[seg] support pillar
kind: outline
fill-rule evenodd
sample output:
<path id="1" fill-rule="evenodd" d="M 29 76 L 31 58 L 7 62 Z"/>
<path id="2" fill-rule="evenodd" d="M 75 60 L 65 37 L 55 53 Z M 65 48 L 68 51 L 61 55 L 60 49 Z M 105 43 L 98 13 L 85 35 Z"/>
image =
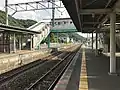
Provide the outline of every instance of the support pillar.
<path id="1" fill-rule="evenodd" d="M 5 49 L 5 33 L 3 33 L 3 52 L 7 51 Z"/>
<path id="2" fill-rule="evenodd" d="M 116 49 L 116 42 L 115 35 L 116 31 L 115 33 L 116 27 L 115 29 L 116 24 L 115 26 L 116 20 L 116 13 L 114 12 L 110 14 L 110 74 L 115 74 L 116 72 L 116 55 L 115 57 Z"/>
<path id="3" fill-rule="evenodd" d="M 50 48 L 50 33 L 48 36 L 48 48 Z"/>
<path id="4" fill-rule="evenodd" d="M 58 33 L 56 34 L 57 36 L 57 45 L 58 43 Z"/>
<path id="5" fill-rule="evenodd" d="M 39 43 L 39 51 L 41 49 L 41 45 Z"/>
<path id="6" fill-rule="evenodd" d="M 22 34 L 21 37 L 21 51 L 23 48 L 23 42 L 24 34 Z"/>
<path id="7" fill-rule="evenodd" d="M 31 40 L 30 45 L 30 50 L 33 50 L 33 35 L 30 35 Z"/>
<path id="8" fill-rule="evenodd" d="M 93 31 L 92 33 L 92 51 L 93 49 Z"/>
<path id="9" fill-rule="evenodd" d="M 9 32 L 9 53 L 11 53 L 11 34 Z"/>
<path id="10" fill-rule="evenodd" d="M 98 56 L 98 39 L 97 41 L 98 37 L 98 33 L 96 29 L 96 46 L 95 55 Z"/>
<path id="11" fill-rule="evenodd" d="M 13 37 L 13 51 L 15 54 L 16 50 L 16 37 L 14 32 Z"/>
<path id="12" fill-rule="evenodd" d="M 19 36 L 19 50 L 21 50 L 21 46 L 22 44 L 21 45 L 22 41 L 21 39 L 22 37 L 20 34 Z"/>

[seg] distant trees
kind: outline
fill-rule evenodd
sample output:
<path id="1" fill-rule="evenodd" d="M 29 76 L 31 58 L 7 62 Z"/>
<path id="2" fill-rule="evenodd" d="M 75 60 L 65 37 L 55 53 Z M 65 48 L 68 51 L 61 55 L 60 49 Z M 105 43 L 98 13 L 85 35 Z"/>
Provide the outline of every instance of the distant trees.
<path id="1" fill-rule="evenodd" d="M 28 19 L 26 20 L 20 19 L 16 19 L 13 17 L 9 15 L 9 25 L 14 26 L 25 28 L 27 28 L 36 23 L 38 22 L 33 20 Z M 0 10 L 0 23 L 5 24 L 6 18 L 5 12 Z"/>

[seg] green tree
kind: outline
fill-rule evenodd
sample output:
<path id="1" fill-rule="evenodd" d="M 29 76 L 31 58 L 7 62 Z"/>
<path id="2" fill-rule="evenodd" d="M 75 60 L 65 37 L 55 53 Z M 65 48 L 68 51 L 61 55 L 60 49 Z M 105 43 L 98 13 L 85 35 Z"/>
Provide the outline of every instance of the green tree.
<path id="1" fill-rule="evenodd" d="M 51 33 L 50 36 L 50 40 L 53 44 L 54 42 L 55 44 L 56 40 L 54 33 Z"/>
<path id="2" fill-rule="evenodd" d="M 9 25 L 23 28 L 27 28 L 36 23 L 38 22 L 33 20 L 28 19 L 26 20 L 20 19 L 16 19 L 13 17 L 9 15 L 8 21 L 9 19 Z M 0 10 L 0 23 L 5 24 L 6 18 L 6 13 L 5 12 Z"/>

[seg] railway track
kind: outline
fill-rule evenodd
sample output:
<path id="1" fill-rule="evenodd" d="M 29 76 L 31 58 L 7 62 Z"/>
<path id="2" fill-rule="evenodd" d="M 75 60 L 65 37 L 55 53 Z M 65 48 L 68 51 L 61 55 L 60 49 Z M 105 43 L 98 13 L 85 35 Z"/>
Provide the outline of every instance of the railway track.
<path id="1" fill-rule="evenodd" d="M 7 72 L 0 75 L 0 84 L 4 83 L 3 82 L 8 80 L 19 74 L 28 70 L 41 64 L 45 63 L 45 62 L 49 60 L 47 59 L 51 59 L 54 57 L 52 56 L 57 56 L 61 54 L 63 52 L 55 52 L 57 53 L 53 53 L 53 54 L 46 57 L 41 60 L 41 59 L 38 60 L 30 63 L 26 65 L 20 67 Z"/>
<path id="2" fill-rule="evenodd" d="M 34 83 L 31 85 L 29 85 L 31 86 L 25 89 L 26 90 L 53 90 L 54 87 L 64 72 L 70 63 L 73 59 L 79 49 L 79 48 L 74 52 L 70 53 L 63 58 L 63 60 L 62 60 L 58 63 L 45 74 Z"/>
<path id="3" fill-rule="evenodd" d="M 52 90 L 56 83 L 63 73 L 69 64 L 72 60 L 75 54 L 76 53 L 71 53 L 73 54 L 68 54 L 65 58 L 58 63 L 44 75 L 34 83 L 28 88 L 24 89 L 27 90 Z"/>
<path id="4" fill-rule="evenodd" d="M 34 89 L 29 89 L 32 85 L 35 85 L 36 80 L 38 80 L 42 77 L 48 75 L 45 73 L 48 73 L 48 71 L 53 70 L 54 72 L 54 69 L 50 69 L 54 67 L 54 68 L 63 64 L 59 64 L 62 63 L 64 61 L 68 61 L 63 59 L 67 58 L 66 59 L 71 56 L 73 56 L 73 54 L 69 55 L 71 54 L 68 52 L 63 52 L 65 53 L 59 52 L 57 53 L 55 53 L 51 56 L 47 56 L 49 57 L 44 58 L 41 60 L 39 60 L 31 64 L 29 64 L 14 70 L 10 72 L 8 72 L 4 74 L 0 75 L 0 90 L 26 90 L 24 89 L 30 90 L 34 90 Z M 57 60 L 49 60 L 55 57 L 56 56 L 58 56 L 58 58 L 54 58 Z M 39 89 L 35 89 L 36 90 L 40 90 Z M 46 88 L 45 90 L 48 90 Z M 41 89 L 42 90 L 43 90 L 45 89 Z M 56 76 L 55 74 L 54 76 Z M 47 82 L 46 80 L 45 82 Z"/>
<path id="5" fill-rule="evenodd" d="M 61 52 L 55 52 L 57 53 L 53 53 L 53 54 L 46 57 L 41 60 L 41 59 L 34 62 L 32 62 L 26 65 L 20 67 L 12 70 L 8 72 L 4 73 L 0 75 L 0 87 L 1 87 L 1 85 L 7 82 L 18 75 L 27 71 L 33 68 L 34 67 L 40 66 L 41 64 L 41 66 L 45 64 L 46 63 L 50 62 L 50 60 L 53 60 L 51 59 L 55 57 L 53 56 L 62 56 L 63 53 Z M 4 90 L 2 89 L 0 88 L 1 89 L 0 90 Z"/>

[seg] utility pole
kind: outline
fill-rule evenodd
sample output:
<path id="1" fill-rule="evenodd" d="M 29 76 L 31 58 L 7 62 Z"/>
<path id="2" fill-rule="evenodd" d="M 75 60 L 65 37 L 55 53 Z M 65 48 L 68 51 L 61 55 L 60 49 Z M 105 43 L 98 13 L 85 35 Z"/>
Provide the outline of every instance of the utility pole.
<path id="1" fill-rule="evenodd" d="M 8 0 L 5 0 L 5 6 L 6 18 L 6 25 L 8 25 Z"/>
<path id="2" fill-rule="evenodd" d="M 52 27 L 54 27 L 54 23 L 55 15 L 55 4 L 54 6 L 55 1 L 53 0 L 52 1 Z M 50 36 L 51 32 L 48 36 L 48 48 L 50 48 Z"/>
<path id="3" fill-rule="evenodd" d="M 53 0 L 52 1 L 52 26 L 54 27 L 55 14 L 55 9 L 54 5 L 55 1 Z"/>

